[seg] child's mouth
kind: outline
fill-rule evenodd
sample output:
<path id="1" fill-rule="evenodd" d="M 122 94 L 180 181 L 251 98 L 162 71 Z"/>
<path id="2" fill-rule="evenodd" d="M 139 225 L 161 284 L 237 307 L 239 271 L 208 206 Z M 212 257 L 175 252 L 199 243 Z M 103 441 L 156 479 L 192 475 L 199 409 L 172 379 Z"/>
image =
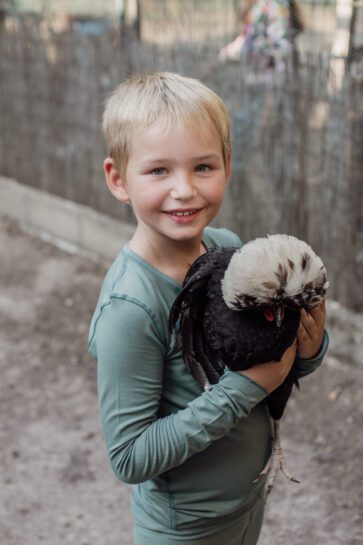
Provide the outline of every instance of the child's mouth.
<path id="1" fill-rule="evenodd" d="M 171 217 L 174 220 L 179 223 L 183 223 L 194 220 L 195 218 L 202 209 L 180 209 L 178 210 L 174 210 L 166 211 L 165 213 Z"/>

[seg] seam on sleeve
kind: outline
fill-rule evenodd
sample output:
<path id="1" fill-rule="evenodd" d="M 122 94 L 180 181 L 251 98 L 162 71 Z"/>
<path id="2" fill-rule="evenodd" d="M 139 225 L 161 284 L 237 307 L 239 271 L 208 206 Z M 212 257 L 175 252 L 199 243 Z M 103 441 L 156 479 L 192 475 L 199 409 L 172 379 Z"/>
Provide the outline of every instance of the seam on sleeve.
<path id="1" fill-rule="evenodd" d="M 123 264 L 119 272 L 114 280 L 112 284 L 112 290 L 114 290 L 117 283 L 123 275 L 126 269 L 127 265 L 127 259 L 125 259 Z"/>
<path id="2" fill-rule="evenodd" d="M 103 309 L 107 306 L 111 304 L 111 300 L 108 300 L 100 306 L 99 313 L 93 325 L 93 329 L 92 334 L 90 337 L 88 345 L 90 347 L 93 341 L 95 335 L 98 322 L 102 314 Z"/>
<path id="3" fill-rule="evenodd" d="M 110 297 L 110 303 L 114 299 L 124 300 L 134 304 L 144 310 L 148 315 L 152 321 L 156 328 L 160 339 L 165 346 L 165 342 L 162 340 L 163 338 L 160 328 L 158 324 L 158 320 L 156 316 L 152 310 L 144 303 L 138 299 L 133 297 L 126 294 L 112 294 Z M 102 311 L 103 306 L 100 310 Z"/>
<path id="4" fill-rule="evenodd" d="M 93 330 L 92 335 L 89 342 L 89 347 L 92 342 L 95 335 L 98 322 L 101 316 L 104 309 L 112 303 L 112 299 L 120 300 L 124 300 L 136 305 L 144 311 L 149 316 L 153 323 L 157 331 L 160 340 L 166 349 L 166 342 L 163 338 L 160 327 L 159 326 L 157 317 L 149 307 L 139 300 L 129 295 L 120 293 L 121 294 L 112 294 L 108 300 L 103 303 L 100 307 L 99 314 L 95 321 Z"/>

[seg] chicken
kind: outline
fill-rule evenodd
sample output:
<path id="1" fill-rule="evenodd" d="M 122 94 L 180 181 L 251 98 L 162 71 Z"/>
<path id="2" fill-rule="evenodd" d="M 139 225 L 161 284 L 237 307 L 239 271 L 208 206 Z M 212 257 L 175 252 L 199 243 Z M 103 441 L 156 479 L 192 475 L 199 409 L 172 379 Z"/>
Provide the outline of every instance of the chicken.
<path id="1" fill-rule="evenodd" d="M 193 263 L 184 281 L 182 290 L 176 299 L 170 313 L 169 322 L 170 332 L 178 326 L 176 346 L 181 348 L 186 365 L 196 380 L 205 388 L 217 382 L 226 367 L 235 371 L 243 371 L 258 363 L 280 360 L 286 349 L 291 345 L 297 334 L 301 309 L 310 310 L 320 304 L 329 285 L 324 264 L 308 244 L 292 236 L 280 234 L 255 239 L 240 248 L 216 248 L 208 251 Z M 297 481 L 286 470 L 280 443 L 279 422 L 283 414 L 294 385 L 299 386 L 293 366 L 284 383 L 269 395 L 267 401 L 269 412 L 274 422 L 275 438 L 271 459 L 260 475 L 271 474 L 266 494 L 270 492 L 279 468 L 291 480 Z"/>

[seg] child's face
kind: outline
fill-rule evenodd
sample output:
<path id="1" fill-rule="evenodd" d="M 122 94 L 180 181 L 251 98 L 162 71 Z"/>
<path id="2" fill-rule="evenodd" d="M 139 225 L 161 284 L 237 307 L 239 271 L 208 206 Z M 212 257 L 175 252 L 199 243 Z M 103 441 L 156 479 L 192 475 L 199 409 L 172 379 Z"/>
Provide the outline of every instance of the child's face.
<path id="1" fill-rule="evenodd" d="M 164 125 L 159 123 L 134 136 L 134 142 L 126 170 L 125 188 L 134 210 L 138 223 L 138 229 L 146 237 L 145 242 L 158 241 L 159 237 L 175 241 L 184 241 L 200 238 L 202 231 L 216 215 L 220 207 L 229 173 L 225 170 L 220 139 L 212 126 L 201 135 L 186 127 L 178 126 L 166 131 Z"/>

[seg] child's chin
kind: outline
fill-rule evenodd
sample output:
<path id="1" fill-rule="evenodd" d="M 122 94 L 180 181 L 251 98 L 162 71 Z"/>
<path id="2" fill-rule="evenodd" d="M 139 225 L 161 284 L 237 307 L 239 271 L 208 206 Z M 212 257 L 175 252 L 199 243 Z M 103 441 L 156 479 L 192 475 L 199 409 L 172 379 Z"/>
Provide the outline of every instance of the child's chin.
<path id="1" fill-rule="evenodd" d="M 184 232 L 174 233 L 169 235 L 169 238 L 173 240 L 181 242 L 183 241 L 187 242 L 199 237 L 200 237 L 201 231 L 200 229 L 188 229 L 188 233 L 186 229 Z"/>

